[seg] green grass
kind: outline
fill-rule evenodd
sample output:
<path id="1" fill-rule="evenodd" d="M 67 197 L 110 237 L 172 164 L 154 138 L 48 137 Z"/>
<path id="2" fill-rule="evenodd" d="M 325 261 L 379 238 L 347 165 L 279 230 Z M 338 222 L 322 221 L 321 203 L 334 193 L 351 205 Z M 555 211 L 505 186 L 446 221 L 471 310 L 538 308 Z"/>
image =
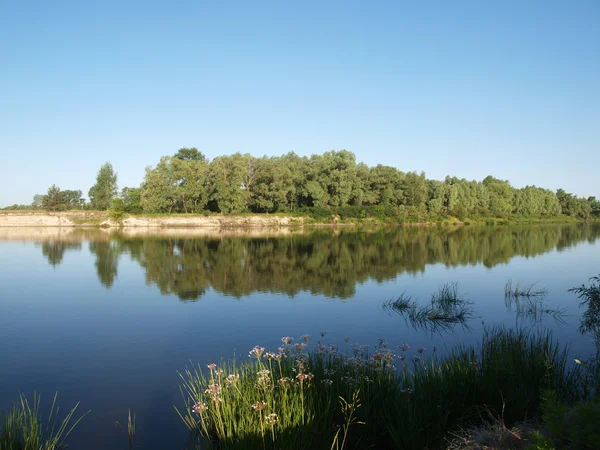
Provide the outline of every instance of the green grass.
<path id="1" fill-rule="evenodd" d="M 308 353 L 305 343 L 283 345 L 277 353 L 270 353 L 259 347 L 252 350 L 250 359 L 241 362 L 234 360 L 206 368 L 198 366 L 189 368 L 181 374 L 184 406 L 176 409 L 201 448 L 263 448 L 267 449 L 394 448 L 410 449 L 441 448 L 448 434 L 460 427 L 480 423 L 482 410 L 502 412 L 509 424 L 538 415 L 543 391 L 554 390 L 566 399 L 575 398 L 578 392 L 575 378 L 568 369 L 566 354 L 548 334 L 532 335 L 525 332 L 491 329 L 477 348 L 458 348 L 440 359 L 434 350 L 418 349 L 413 353 L 406 344 L 393 351 L 383 339 L 372 353 L 366 347 L 352 346 L 341 349 L 320 342 Z"/>
<path id="2" fill-rule="evenodd" d="M 75 420 L 74 416 L 79 403 L 72 408 L 61 421 L 58 421 L 59 409 L 57 403 L 57 395 L 54 396 L 47 421 L 45 423 L 40 409 L 40 396 L 35 394 L 31 403 L 22 394 L 9 412 L 5 412 L 2 423 L 2 429 L 0 435 L 0 450 L 57 450 L 66 448 L 65 441 L 75 427 L 85 415 Z"/>

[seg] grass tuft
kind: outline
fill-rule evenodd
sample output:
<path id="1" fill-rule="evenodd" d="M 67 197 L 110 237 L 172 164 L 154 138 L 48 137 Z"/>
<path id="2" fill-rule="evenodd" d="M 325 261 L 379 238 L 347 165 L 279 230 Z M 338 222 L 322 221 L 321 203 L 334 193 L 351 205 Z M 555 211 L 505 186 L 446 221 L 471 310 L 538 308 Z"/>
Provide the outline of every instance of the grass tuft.
<path id="1" fill-rule="evenodd" d="M 451 331 L 456 324 L 461 324 L 464 328 L 468 328 L 467 322 L 472 316 L 473 312 L 472 303 L 466 299 L 464 295 L 459 294 L 458 283 L 449 283 L 441 286 L 437 292 L 432 295 L 431 300 L 428 304 L 421 305 L 403 292 L 396 300 L 392 300 L 382 303 L 381 308 L 389 313 L 393 312 L 404 316 L 405 320 L 412 325 L 414 329 L 424 330 L 431 333 L 441 333 L 447 331 Z"/>
<path id="2" fill-rule="evenodd" d="M 535 290 L 535 285 L 538 283 L 534 283 L 529 285 L 524 284 L 519 281 L 513 286 L 512 280 L 509 280 L 505 286 L 505 298 L 512 298 L 516 299 L 521 298 L 537 298 L 546 296 L 549 292 L 545 289 Z"/>
<path id="3" fill-rule="evenodd" d="M 57 417 L 59 413 L 59 408 L 57 404 L 57 394 L 54 395 L 47 422 L 44 424 L 40 406 L 40 396 L 34 393 L 31 404 L 25 396 L 21 395 L 10 411 L 6 412 L 4 416 L 2 432 L 0 434 L 0 450 L 58 450 L 66 447 L 65 441 L 72 431 L 87 413 L 77 419 L 73 418 L 79 403 L 74 406 L 61 421 L 57 422 Z"/>

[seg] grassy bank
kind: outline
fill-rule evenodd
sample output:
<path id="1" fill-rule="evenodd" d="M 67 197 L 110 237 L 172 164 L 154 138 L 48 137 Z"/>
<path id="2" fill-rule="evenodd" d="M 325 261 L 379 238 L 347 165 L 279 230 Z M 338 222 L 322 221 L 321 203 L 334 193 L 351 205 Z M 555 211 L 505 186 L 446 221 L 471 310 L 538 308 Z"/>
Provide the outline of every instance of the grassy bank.
<path id="1" fill-rule="evenodd" d="M 510 449 L 597 448 L 598 436 L 595 425 L 600 418 L 600 404 L 597 399 L 598 373 L 596 365 L 581 361 L 571 365 L 565 351 L 546 333 L 536 335 L 497 328 L 488 330 L 478 348 L 460 347 L 439 358 L 435 349 L 411 348 L 407 343 L 391 349 L 383 339 L 372 351 L 367 347 L 347 343 L 341 348 L 327 343 L 327 335 L 323 332 L 315 345 L 308 335 L 297 340 L 285 337 L 280 348 L 274 353 L 257 346 L 250 351 L 249 358 L 187 368 L 181 375 L 182 401 L 175 410 L 191 431 L 187 440 L 194 448 L 235 449 L 402 449 L 485 448 L 474 444 L 479 439 L 503 439 L 505 443 L 487 448 Z M 39 408 L 39 397 L 31 405 L 22 396 L 12 410 L 4 414 L 0 450 L 56 450 L 64 447 L 64 441 L 80 419 L 74 418 L 75 407 L 59 422 L 52 408 L 46 425 Z M 520 433 L 517 446 L 514 435 L 527 423 L 527 433 Z M 577 428 L 567 425 L 577 419 Z M 135 435 L 130 433 L 130 448 Z"/>
<path id="2" fill-rule="evenodd" d="M 566 353 L 548 334 L 531 335 L 524 332 L 494 329 L 487 332 L 479 348 L 459 348 L 438 359 L 435 349 L 411 348 L 407 344 L 391 350 L 383 340 L 371 353 L 367 347 L 351 346 L 340 348 L 326 344 L 326 335 L 308 352 L 309 337 L 305 336 L 296 344 L 286 337 L 276 354 L 257 346 L 251 350 L 248 361 L 235 361 L 188 369 L 182 375 L 182 391 L 186 405 L 177 411 L 198 441 L 199 448 L 266 448 L 273 449 L 394 448 L 404 449 L 443 448 L 456 430 L 482 424 L 487 413 L 501 416 L 507 425 L 539 417 L 544 396 L 551 392 L 557 402 L 572 402 L 582 397 L 587 386 L 577 370 L 571 370 Z"/>

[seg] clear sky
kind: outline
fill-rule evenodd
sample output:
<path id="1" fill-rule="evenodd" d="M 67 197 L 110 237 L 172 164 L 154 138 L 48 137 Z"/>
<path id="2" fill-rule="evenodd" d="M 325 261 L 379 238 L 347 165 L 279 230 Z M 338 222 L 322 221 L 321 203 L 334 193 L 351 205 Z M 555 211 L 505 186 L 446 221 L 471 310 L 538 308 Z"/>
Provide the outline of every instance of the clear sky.
<path id="1" fill-rule="evenodd" d="M 388 164 L 405 171 L 425 171 L 429 178 L 443 179 L 447 174 L 481 180 L 490 173 L 519 187 L 533 184 L 555 190 L 560 187 L 581 196 L 600 194 L 600 1 L 337 1 L 109 1 L 0 1 L 0 206 L 27 202 L 54 183 L 65 189 L 89 189 L 101 164 L 110 160 L 119 174 L 119 187 L 140 185 L 145 167 L 185 146 L 198 148 L 210 158 L 239 151 L 256 155 L 279 155 L 292 150 L 303 156 L 335 149 L 348 149 L 367 165 Z"/>

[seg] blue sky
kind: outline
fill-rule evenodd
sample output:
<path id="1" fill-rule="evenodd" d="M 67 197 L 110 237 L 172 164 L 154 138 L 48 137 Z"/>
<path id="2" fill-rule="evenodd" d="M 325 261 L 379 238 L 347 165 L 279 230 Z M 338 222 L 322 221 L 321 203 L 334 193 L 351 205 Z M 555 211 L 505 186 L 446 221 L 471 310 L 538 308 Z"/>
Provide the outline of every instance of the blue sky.
<path id="1" fill-rule="evenodd" d="M 318 1 L 238 2 L 30 1 L 0 2 L 0 149 L 1 155 L 0 206 L 28 202 L 54 182 L 64 189 L 89 189 L 102 162 L 111 161 L 119 175 L 119 186 L 140 184 L 146 167 L 185 146 L 196 146 L 210 158 L 239 151 L 257 156 L 295 152 L 304 156 L 333 149 L 349 149 L 367 165 L 385 164 L 408 170 L 426 171 L 427 177 L 441 179 L 447 174 L 481 180 L 490 173 L 519 187 L 533 184 L 555 190 L 560 187 L 581 196 L 600 195 L 600 58 L 600 1 L 460 1 L 386 2 Z"/>

